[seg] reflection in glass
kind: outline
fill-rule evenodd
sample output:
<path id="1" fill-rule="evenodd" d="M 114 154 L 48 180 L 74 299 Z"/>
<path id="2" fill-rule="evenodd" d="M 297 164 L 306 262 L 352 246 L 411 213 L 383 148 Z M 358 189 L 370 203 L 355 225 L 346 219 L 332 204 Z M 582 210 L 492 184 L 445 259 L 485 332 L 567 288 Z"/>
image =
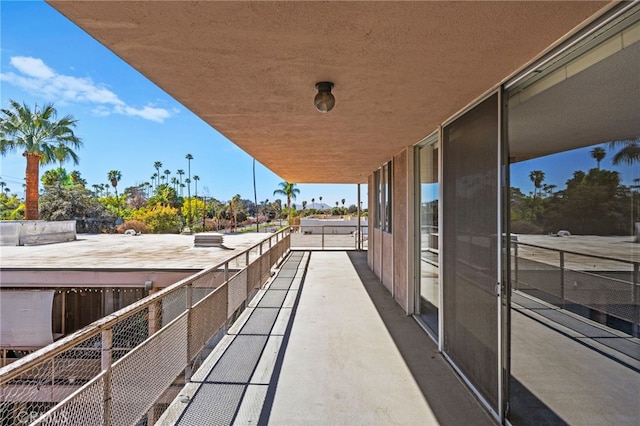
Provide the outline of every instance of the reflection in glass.
<path id="1" fill-rule="evenodd" d="M 589 62 L 578 58 L 554 64 L 557 69 L 540 70 L 541 78 L 512 90 L 509 99 L 508 129 L 511 159 L 511 232 L 518 235 L 511 238 L 511 373 L 509 385 L 509 420 L 514 424 L 597 424 L 640 425 L 640 308 L 639 303 L 640 227 L 640 156 L 630 156 L 624 153 L 640 152 L 640 65 L 640 43 L 627 35 L 639 30 L 638 16 L 620 21 L 620 32 L 593 37 Z M 545 75 L 557 75 L 558 70 L 567 72 L 562 80 L 545 79 Z"/>
<path id="2" fill-rule="evenodd" d="M 439 241 L 438 226 L 438 196 L 439 192 L 438 173 L 438 151 L 437 144 L 432 143 L 419 148 L 419 201 L 420 209 L 419 216 L 420 242 L 419 281 L 417 303 L 417 309 L 419 316 L 422 320 L 437 337 L 438 333 L 439 285 L 439 274 L 438 270 L 439 260 L 439 254 L 438 245 Z"/>

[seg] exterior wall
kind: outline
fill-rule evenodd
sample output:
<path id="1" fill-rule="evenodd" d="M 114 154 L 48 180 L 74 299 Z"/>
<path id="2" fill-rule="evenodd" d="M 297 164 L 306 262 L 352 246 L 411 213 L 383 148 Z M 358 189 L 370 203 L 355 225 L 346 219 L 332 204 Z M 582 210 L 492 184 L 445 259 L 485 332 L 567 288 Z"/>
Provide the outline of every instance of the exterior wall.
<path id="1" fill-rule="evenodd" d="M 408 160 L 407 149 L 393 158 L 393 215 L 392 219 L 393 223 L 393 267 L 391 268 L 393 272 L 393 294 L 396 301 L 408 312 L 408 272 L 407 268 L 409 255 L 408 236 L 408 188 L 407 184 L 408 180 Z"/>
<path id="2" fill-rule="evenodd" d="M 0 225 L 0 241 L 1 245 L 12 246 L 16 246 L 42 244 L 71 241 L 76 240 L 76 220 L 69 221 L 57 221 L 53 222 L 43 221 L 3 221 Z"/>
<path id="3" fill-rule="evenodd" d="M 411 298 L 409 280 L 410 274 L 408 269 L 411 252 L 409 245 L 409 175 L 410 171 L 408 149 L 393 157 L 392 198 L 392 232 L 388 233 L 375 228 L 375 220 L 373 221 L 369 235 L 369 249 L 368 256 L 369 266 L 398 303 L 403 307 L 408 314 L 412 310 L 408 303 Z M 369 178 L 369 216 L 375 218 L 376 201 L 373 174 Z"/>

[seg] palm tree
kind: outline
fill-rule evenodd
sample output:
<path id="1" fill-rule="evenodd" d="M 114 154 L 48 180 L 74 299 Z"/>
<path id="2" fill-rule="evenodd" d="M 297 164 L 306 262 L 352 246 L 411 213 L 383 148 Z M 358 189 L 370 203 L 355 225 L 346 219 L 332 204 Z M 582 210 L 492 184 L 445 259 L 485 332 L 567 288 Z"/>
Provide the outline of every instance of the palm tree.
<path id="1" fill-rule="evenodd" d="M 151 177 L 152 181 L 155 185 L 157 188 L 158 184 L 158 173 L 154 173 Z"/>
<path id="2" fill-rule="evenodd" d="M 537 190 L 541 188 L 545 175 L 545 173 L 539 170 L 535 170 L 531 172 L 530 171 L 529 177 L 532 182 L 533 182 L 534 186 L 534 194 L 533 192 L 534 197 L 536 196 L 537 192 Z"/>
<path id="3" fill-rule="evenodd" d="M 598 170 L 600 170 L 600 163 L 604 158 L 606 156 L 606 152 L 604 148 L 600 147 L 595 147 L 590 151 L 590 155 L 596 160 Z"/>
<path id="4" fill-rule="evenodd" d="M 188 195 L 188 199 L 190 199 L 190 184 L 191 180 L 190 167 L 190 163 L 193 158 L 193 157 L 189 152 L 185 157 L 188 161 L 188 177 L 186 181 L 187 185 Z M 188 205 L 188 218 L 190 219 L 190 202 Z M 190 225 L 190 220 L 189 222 Z"/>
<path id="5" fill-rule="evenodd" d="M 93 184 L 92 186 L 94 190 L 94 193 L 96 197 L 99 196 L 100 191 L 101 187 L 99 184 Z"/>
<path id="6" fill-rule="evenodd" d="M 282 195 L 287 197 L 287 205 L 289 216 L 289 224 L 291 225 L 292 221 L 291 200 L 293 199 L 295 200 L 297 195 L 300 193 L 300 190 L 297 188 L 295 183 L 291 183 L 284 181 L 279 183 L 280 188 L 274 191 L 272 195 Z"/>
<path id="7" fill-rule="evenodd" d="M 197 185 L 197 183 L 200 179 L 198 175 L 194 175 L 193 178 L 193 179 L 195 183 L 195 198 L 199 197 L 198 196 Z"/>
<path id="8" fill-rule="evenodd" d="M 156 184 L 156 188 L 159 184 L 160 169 L 162 166 L 162 162 L 158 161 L 155 161 L 154 163 L 154 167 L 156 170 L 156 174 L 153 176 L 157 177 Z"/>
<path id="9" fill-rule="evenodd" d="M 166 182 L 169 183 L 169 177 L 171 173 L 171 171 L 167 169 L 162 172 L 165 174 L 166 178 Z"/>
<path id="10" fill-rule="evenodd" d="M 116 170 L 112 170 L 108 172 L 108 178 L 112 187 L 114 188 L 115 192 L 117 211 L 117 216 L 119 216 L 119 203 L 117 187 L 118 184 L 121 179 L 122 175 L 120 171 Z"/>
<path id="11" fill-rule="evenodd" d="M 3 191 L 4 191 L 5 186 L 6 188 L 6 183 L 4 181 L 0 181 L 0 190 Z"/>
<path id="12" fill-rule="evenodd" d="M 180 196 L 182 196 L 183 195 L 182 190 L 183 187 L 182 182 L 182 177 L 185 173 L 184 170 L 178 168 L 177 173 L 179 175 L 180 187 L 181 187 Z"/>
<path id="13" fill-rule="evenodd" d="M 636 137 L 635 139 L 629 139 L 609 142 L 609 148 L 614 149 L 620 147 L 622 148 L 616 153 L 612 159 L 613 165 L 624 164 L 631 165 L 636 162 L 640 163 L 640 137 Z"/>
<path id="14" fill-rule="evenodd" d="M 177 186 L 179 182 L 178 179 L 179 178 L 173 177 L 171 179 L 171 184 L 172 184 L 174 189 L 176 192 L 177 194 Z"/>
<path id="15" fill-rule="evenodd" d="M 25 220 L 38 220 L 39 174 L 39 168 L 41 164 L 47 164 L 56 160 L 55 149 L 59 144 L 68 147 L 67 153 L 71 158 L 72 149 L 79 149 L 82 145 L 82 141 L 74 133 L 73 129 L 77 122 L 70 114 L 57 121 L 57 110 L 49 103 L 39 110 L 37 104 L 32 112 L 27 105 L 10 100 L 10 108 L 1 110 L 0 125 L 0 151 L 2 155 L 19 149 L 23 150 L 23 155 L 26 159 L 26 185 L 25 208 Z"/>
<path id="16" fill-rule="evenodd" d="M 79 158 L 75 152 L 68 146 L 64 144 L 60 143 L 54 148 L 54 155 L 59 164 L 59 168 L 62 168 L 62 164 L 70 158 L 75 166 L 79 164 Z"/>
<path id="17" fill-rule="evenodd" d="M 319 198 L 320 205 L 321 204 L 320 208 L 322 209 L 322 201 L 323 197 L 321 195 Z"/>
<path id="18" fill-rule="evenodd" d="M 312 205 L 312 209 L 316 208 L 315 207 L 315 203 L 314 205 L 315 201 L 315 198 L 311 198 Z"/>
<path id="19" fill-rule="evenodd" d="M 307 201 L 302 201 L 302 205 L 303 211 L 305 210 L 307 205 Z"/>
<path id="20" fill-rule="evenodd" d="M 343 207 L 344 207 L 346 200 L 347 199 L 342 198 L 341 201 Z"/>

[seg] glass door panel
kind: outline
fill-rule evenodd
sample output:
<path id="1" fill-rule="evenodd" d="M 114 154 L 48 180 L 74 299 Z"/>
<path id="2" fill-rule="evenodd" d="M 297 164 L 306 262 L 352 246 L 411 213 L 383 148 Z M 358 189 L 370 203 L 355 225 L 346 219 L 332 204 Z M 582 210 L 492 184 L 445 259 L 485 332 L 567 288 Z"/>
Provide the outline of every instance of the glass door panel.
<path id="1" fill-rule="evenodd" d="M 444 351 L 494 413 L 499 413 L 499 391 L 500 317 L 496 285 L 500 280 L 500 220 L 501 214 L 498 201 L 500 196 L 499 173 L 500 150 L 499 125 L 499 95 L 495 93 L 444 128 L 441 145 L 442 155 L 443 214 L 442 221 L 443 303 Z"/>
<path id="2" fill-rule="evenodd" d="M 425 145 L 418 148 L 418 167 L 419 187 L 417 200 L 419 207 L 418 219 L 419 227 L 419 279 L 416 297 L 416 311 L 419 317 L 436 337 L 438 333 L 438 317 L 440 301 L 439 278 L 439 238 L 438 215 L 439 193 L 438 170 L 438 158 L 437 135 Z"/>

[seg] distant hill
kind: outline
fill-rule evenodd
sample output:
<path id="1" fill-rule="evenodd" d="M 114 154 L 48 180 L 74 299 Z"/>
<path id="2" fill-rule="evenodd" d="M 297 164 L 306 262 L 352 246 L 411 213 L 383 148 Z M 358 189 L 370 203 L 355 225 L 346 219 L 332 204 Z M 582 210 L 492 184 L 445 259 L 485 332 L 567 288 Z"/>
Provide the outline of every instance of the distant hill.
<path id="1" fill-rule="evenodd" d="M 325 203 L 315 202 L 316 203 L 307 202 L 307 204 L 306 208 L 309 209 L 313 208 L 319 210 L 328 210 L 336 206 L 331 206 Z M 295 206 L 296 210 L 302 210 L 303 208 L 301 203 L 292 203 L 292 206 Z M 285 203 L 283 203 L 283 206 L 285 206 Z M 347 207 L 349 206 L 344 206 Z"/>

